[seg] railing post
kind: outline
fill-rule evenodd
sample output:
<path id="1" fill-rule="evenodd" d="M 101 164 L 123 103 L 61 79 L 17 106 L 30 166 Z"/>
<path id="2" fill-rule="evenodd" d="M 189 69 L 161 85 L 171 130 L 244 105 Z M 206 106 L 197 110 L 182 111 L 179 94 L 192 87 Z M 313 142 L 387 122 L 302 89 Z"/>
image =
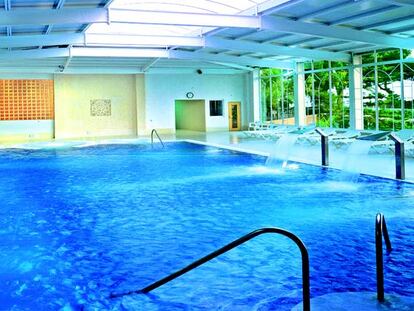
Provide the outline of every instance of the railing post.
<path id="1" fill-rule="evenodd" d="M 329 142 L 328 135 L 321 130 L 323 129 L 318 128 L 314 129 L 320 134 L 321 138 L 321 154 L 322 166 L 329 166 Z"/>
<path id="2" fill-rule="evenodd" d="M 154 134 L 156 135 L 161 144 L 163 148 L 165 147 L 163 142 L 162 140 L 158 134 L 159 133 L 155 130 L 157 129 L 153 129 L 151 132 L 151 146 L 153 147 Z"/>
<path id="3" fill-rule="evenodd" d="M 153 145 L 153 137 L 155 130 L 154 128 L 151 132 L 151 145 Z"/>
<path id="4" fill-rule="evenodd" d="M 377 300 L 380 302 L 384 302 L 384 283 L 383 264 L 383 260 L 382 237 L 382 232 L 381 228 L 382 216 L 381 214 L 377 214 L 376 219 L 375 239 L 376 249 L 376 266 L 377 288 Z"/>
<path id="5" fill-rule="evenodd" d="M 390 133 L 390 138 L 394 141 L 395 145 L 395 168 L 396 174 L 395 172 L 396 179 L 404 180 L 405 178 L 405 150 L 404 141 L 396 135 L 394 133 Z"/>
<path id="6" fill-rule="evenodd" d="M 165 277 L 149 285 L 142 289 L 119 294 L 111 294 L 110 298 L 115 298 L 133 294 L 145 294 L 169 282 L 194 269 L 242 244 L 260 235 L 270 233 L 279 234 L 284 236 L 295 242 L 301 252 L 302 264 L 303 311 L 310 311 L 310 278 L 309 255 L 305 245 L 297 236 L 290 232 L 283 229 L 269 227 L 271 228 L 262 228 L 249 233 L 201 258 L 181 269 L 172 273 Z"/>
<path id="7" fill-rule="evenodd" d="M 390 252 L 392 248 L 385 220 L 385 218 L 382 214 L 378 213 L 376 216 L 375 231 L 376 256 L 376 265 L 377 287 L 377 299 L 380 303 L 385 301 L 384 294 L 384 284 L 383 253 L 383 249 L 382 238 L 384 237 L 386 244 L 387 251 Z"/>

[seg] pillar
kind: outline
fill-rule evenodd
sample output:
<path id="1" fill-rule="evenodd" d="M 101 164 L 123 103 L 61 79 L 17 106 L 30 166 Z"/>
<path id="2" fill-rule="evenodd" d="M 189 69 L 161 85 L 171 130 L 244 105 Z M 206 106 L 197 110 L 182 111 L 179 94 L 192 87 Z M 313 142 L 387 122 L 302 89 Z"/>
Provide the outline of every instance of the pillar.
<path id="1" fill-rule="evenodd" d="M 253 113 L 253 121 L 260 121 L 260 105 L 261 101 L 260 92 L 260 71 L 259 69 L 255 69 L 251 74 L 252 74 L 252 93 Z"/>
<path id="2" fill-rule="evenodd" d="M 305 91 L 305 84 L 304 63 L 297 63 L 296 68 L 296 72 L 294 76 L 294 98 L 295 126 L 306 126 L 306 114 Z"/>
<path id="3" fill-rule="evenodd" d="M 350 111 L 350 128 L 358 130 L 364 130 L 363 100 L 363 78 L 362 67 L 354 67 L 362 64 L 362 56 L 353 56 L 353 65 L 349 72 L 349 89 Z"/>

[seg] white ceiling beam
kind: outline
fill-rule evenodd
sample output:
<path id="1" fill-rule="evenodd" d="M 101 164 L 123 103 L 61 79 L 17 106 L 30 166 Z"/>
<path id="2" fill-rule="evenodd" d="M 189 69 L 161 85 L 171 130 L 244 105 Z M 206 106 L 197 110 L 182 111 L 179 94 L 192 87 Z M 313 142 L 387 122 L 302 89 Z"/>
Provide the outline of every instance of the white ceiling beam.
<path id="1" fill-rule="evenodd" d="M 0 12 L 0 25 L 7 26 L 30 25 L 43 25 L 66 24 L 77 24 L 100 23 L 105 23 L 109 22 L 108 15 L 108 9 L 102 8 L 86 8 L 82 9 L 62 9 L 58 10 L 52 9 L 18 9 L 10 11 L 4 11 Z"/>
<path id="2" fill-rule="evenodd" d="M 181 36 L 165 36 L 133 35 L 102 34 L 97 34 L 92 33 L 88 34 L 85 34 L 85 45 L 109 45 L 132 46 L 179 46 L 196 47 L 204 45 L 203 38 L 199 37 Z"/>
<path id="3" fill-rule="evenodd" d="M 303 34 L 325 38 L 337 39 L 354 42 L 360 42 L 373 44 L 383 46 L 405 48 L 411 49 L 414 48 L 414 39 L 401 38 L 375 32 L 368 32 L 356 30 L 344 27 L 322 25 L 322 24 L 302 22 L 284 18 L 268 16 L 262 16 L 262 29 L 279 32 L 283 32 L 299 34 Z"/>
<path id="4" fill-rule="evenodd" d="M 172 50 L 152 49 L 137 49 L 115 48 L 106 48 L 74 47 L 70 49 L 66 48 L 34 49 L 35 50 L 13 51 L 0 53 L 0 60 L 33 59 L 64 57 L 68 58 L 83 57 L 95 57 L 132 58 L 159 58 L 182 59 L 194 60 L 210 62 L 231 63 L 244 66 L 280 68 L 289 69 L 293 69 L 293 63 L 281 61 L 248 57 L 243 57 L 224 55 L 220 55 L 205 53 L 188 52 Z"/>
<path id="5" fill-rule="evenodd" d="M 273 60 L 264 59 L 249 57 L 240 57 L 236 56 L 222 55 L 198 52 L 188 52 L 182 51 L 170 50 L 170 58 L 194 60 L 211 62 L 212 61 L 226 63 L 231 63 L 248 66 L 259 67 L 279 68 L 288 69 L 293 69 L 293 63 Z"/>
<path id="6" fill-rule="evenodd" d="M 52 48 L 50 49 L 42 49 L 28 50 L 12 51 L 4 52 L 0 53 L 0 60 L 7 60 L 28 59 L 35 59 L 48 58 L 65 57 L 69 57 L 69 49 L 63 48 Z"/>
<path id="7" fill-rule="evenodd" d="M 154 11 L 133 10 L 100 8 L 95 9 L 64 9 L 56 10 L 34 9 L 23 9 L 11 11 L 4 11 L 0 12 L 0 25 L 8 26 L 21 25 L 85 24 L 94 23 L 119 23 L 142 24 L 194 26 L 219 27 L 260 28 L 260 19 L 255 16 L 227 15 L 223 14 L 189 13 L 185 13 Z"/>
<path id="8" fill-rule="evenodd" d="M 87 66 L 83 67 L 76 67 L 72 66 L 63 72 L 58 72 L 58 74 L 137 74 L 142 73 L 141 69 L 137 67 L 119 67 L 115 66 L 111 67 Z"/>
<path id="9" fill-rule="evenodd" d="M 152 68 L 145 74 L 194 74 L 196 68 L 191 67 L 193 68 Z M 216 75 L 225 74 L 239 74 L 241 73 L 239 69 L 223 68 L 224 69 L 214 68 L 201 68 L 203 72 L 203 75 L 207 75 L 212 74 Z"/>
<path id="10" fill-rule="evenodd" d="M 280 46 L 269 44 L 264 44 L 246 41 L 234 40 L 223 39 L 214 37 L 205 37 L 205 47 L 249 52 L 254 53 L 263 53 L 273 55 L 281 55 L 292 56 L 311 59 L 318 60 L 333 60 L 350 61 L 351 59 L 350 55 L 346 53 L 340 53 L 300 48 L 294 48 L 290 47 Z"/>
<path id="11" fill-rule="evenodd" d="M 126 23 L 141 24 L 152 24 L 182 26 L 225 27 L 260 28 L 260 19 L 254 16 L 253 16 L 218 14 L 196 13 L 167 12 L 161 11 L 128 10 L 127 10 L 121 9 L 109 9 L 109 20 L 112 22 Z"/>
<path id="12" fill-rule="evenodd" d="M 285 18 L 269 16 L 252 16 L 230 15 L 195 13 L 183 13 L 163 12 L 98 8 L 99 9 L 72 9 L 50 10 L 41 9 L 29 10 L 0 11 L 0 25 L 10 26 L 14 25 L 79 23 L 83 24 L 90 23 L 103 23 L 112 22 L 119 23 L 152 24 L 194 26 L 236 27 L 243 28 L 259 28 L 272 31 L 311 35 L 326 38 L 333 38 L 342 40 L 363 42 L 383 46 L 405 48 L 414 48 L 414 39 L 401 38 L 376 32 L 376 33 L 335 26 L 331 26 L 314 23 L 308 23 Z"/>
<path id="13" fill-rule="evenodd" d="M 291 62 L 287 62 L 268 60 L 249 57 L 242 57 L 223 55 L 219 55 L 204 53 L 186 52 L 173 50 L 151 49 L 136 49 L 114 48 L 71 48 L 72 57 L 115 57 L 117 58 L 122 57 L 145 58 L 160 58 L 183 59 L 206 61 L 215 61 L 229 63 L 233 63 L 241 65 L 263 67 L 270 67 L 290 69 L 294 67 Z"/>
<path id="14" fill-rule="evenodd" d="M 214 64 L 231 68 L 236 69 L 247 71 L 252 71 L 255 70 L 251 67 L 239 65 L 235 64 L 219 62 L 213 61 L 208 62 Z"/>
<path id="15" fill-rule="evenodd" d="M 272 55 L 285 55 L 301 57 L 312 59 L 343 60 L 349 60 L 349 55 L 342 53 L 338 53 L 308 49 L 286 47 L 267 44 L 262 44 L 245 41 L 230 40 L 211 37 L 207 38 L 195 37 L 163 36 L 135 36 L 131 35 L 83 34 L 59 34 L 41 35 L 0 37 L 0 48 L 9 48 L 39 46 L 71 45 L 80 46 L 153 46 L 176 46 L 207 47 L 240 51 L 266 53 Z"/>
<path id="16" fill-rule="evenodd" d="M 74 33 L 69 33 L 67 34 L 60 34 L 38 35 L 17 35 L 10 37 L 0 37 L 0 48 L 11 48 L 22 47 L 43 46 L 66 45 L 84 45 L 84 34 Z"/>
<path id="17" fill-rule="evenodd" d="M 72 50 L 72 57 L 103 57 L 126 58 L 169 58 L 169 51 L 165 49 L 137 49 L 115 48 L 93 48 L 87 47 L 83 48 L 81 47 L 77 48 L 75 46 Z"/>
<path id="18" fill-rule="evenodd" d="M 30 35 L 23 35 L 8 37 L 0 37 L 0 48 L 11 48 L 22 47 L 43 46 L 66 45 L 82 45 L 104 46 L 108 45 L 113 46 L 180 46 L 196 47 L 205 45 L 202 37 L 176 36 L 155 36 L 133 35 L 101 34 L 67 33 L 69 34 Z"/>

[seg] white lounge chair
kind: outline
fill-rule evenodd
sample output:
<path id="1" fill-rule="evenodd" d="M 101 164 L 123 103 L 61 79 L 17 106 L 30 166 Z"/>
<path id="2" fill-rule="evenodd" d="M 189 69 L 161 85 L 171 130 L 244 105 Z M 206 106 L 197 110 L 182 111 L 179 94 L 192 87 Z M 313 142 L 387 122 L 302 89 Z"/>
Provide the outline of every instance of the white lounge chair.
<path id="1" fill-rule="evenodd" d="M 379 154 L 390 153 L 394 153 L 395 149 L 395 143 L 388 136 L 385 140 L 377 141 L 372 144 L 372 151 Z M 405 142 L 406 148 L 405 147 L 407 156 L 408 155 L 413 153 L 412 147 L 414 140 L 414 130 L 410 129 L 406 129 L 398 131 L 394 133 Z"/>
<path id="2" fill-rule="evenodd" d="M 348 145 L 353 142 L 355 141 L 355 139 L 361 136 L 361 132 L 357 130 L 353 130 L 349 129 L 350 130 L 345 130 L 344 132 L 340 132 L 331 136 L 328 140 L 333 144 L 336 149 L 340 149 L 344 146 Z"/>
<path id="3" fill-rule="evenodd" d="M 315 145 L 321 142 L 321 137 L 319 133 L 317 133 L 315 129 L 313 129 L 309 131 L 302 134 L 298 137 L 298 142 L 304 144 Z M 337 131 L 339 131 L 337 129 L 329 128 L 322 128 L 323 132 L 328 136 L 332 136 L 338 133 Z"/>

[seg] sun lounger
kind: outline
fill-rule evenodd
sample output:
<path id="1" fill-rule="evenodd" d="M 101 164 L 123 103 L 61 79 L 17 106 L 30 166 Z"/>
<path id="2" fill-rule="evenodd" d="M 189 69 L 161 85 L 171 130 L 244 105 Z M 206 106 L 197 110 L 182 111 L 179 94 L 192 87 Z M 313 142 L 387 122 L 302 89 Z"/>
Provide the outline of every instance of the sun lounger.
<path id="1" fill-rule="evenodd" d="M 376 153 L 380 154 L 389 153 L 394 153 L 395 145 L 394 141 L 393 141 L 388 137 L 384 140 L 377 141 L 372 144 L 372 150 Z M 406 147 L 406 153 L 407 155 L 412 154 L 414 153 L 413 147 L 414 139 L 414 130 L 410 129 L 406 129 L 398 131 L 394 133 L 403 140 L 404 140 Z"/>
<path id="2" fill-rule="evenodd" d="M 298 142 L 302 144 L 315 145 L 321 142 L 321 138 L 320 134 L 316 132 L 315 128 L 313 128 L 313 129 L 302 134 L 298 137 Z M 329 136 L 333 136 L 333 135 L 337 134 L 338 129 L 328 128 L 323 128 L 324 133 Z"/>
<path id="3" fill-rule="evenodd" d="M 330 137 L 329 136 L 329 141 L 332 143 L 335 148 L 339 149 L 355 141 L 355 139 L 361 136 L 361 132 L 357 130 L 344 130 L 346 131 L 335 134 Z"/>

